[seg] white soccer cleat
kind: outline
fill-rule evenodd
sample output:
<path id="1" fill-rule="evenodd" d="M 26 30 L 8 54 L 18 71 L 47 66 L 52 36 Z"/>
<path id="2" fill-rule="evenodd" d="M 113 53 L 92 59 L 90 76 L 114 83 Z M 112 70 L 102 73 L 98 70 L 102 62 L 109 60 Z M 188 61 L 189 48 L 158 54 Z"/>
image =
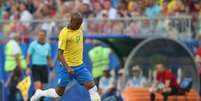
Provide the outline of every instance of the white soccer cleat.
<path id="1" fill-rule="evenodd" d="M 90 96 L 91 101 L 101 101 L 100 97 L 98 93 L 95 93 L 91 95 Z"/>
<path id="2" fill-rule="evenodd" d="M 34 95 L 32 96 L 30 101 L 35 101 L 39 100 L 42 96 L 42 90 L 41 89 L 37 89 Z"/>

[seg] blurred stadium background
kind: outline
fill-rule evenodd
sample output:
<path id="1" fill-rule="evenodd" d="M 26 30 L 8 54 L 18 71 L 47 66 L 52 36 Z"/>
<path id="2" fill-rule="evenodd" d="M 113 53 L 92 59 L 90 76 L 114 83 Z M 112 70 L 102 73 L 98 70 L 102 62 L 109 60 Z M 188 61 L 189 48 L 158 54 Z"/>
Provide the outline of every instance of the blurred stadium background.
<path id="1" fill-rule="evenodd" d="M 56 62 L 58 34 L 62 27 L 66 26 L 68 23 L 68 19 L 71 12 L 80 12 L 84 17 L 84 35 L 85 39 L 84 44 L 84 58 L 89 70 L 93 71 L 93 64 L 98 63 L 93 59 L 97 59 L 102 67 L 110 69 L 111 78 L 115 79 L 111 86 L 117 89 L 115 93 L 103 101 L 122 101 L 116 98 L 120 96 L 126 101 L 149 101 L 149 86 L 152 82 L 152 71 L 156 63 L 163 63 L 164 65 L 172 70 L 180 81 L 184 78 L 191 78 L 193 81 L 193 85 L 191 91 L 186 95 L 188 101 L 199 101 L 200 81 L 199 66 L 195 63 L 194 58 L 200 46 L 201 32 L 201 0 L 0 0 L 0 81 L 0 101 L 7 101 L 8 90 L 5 84 L 7 79 L 8 79 L 6 71 L 4 70 L 5 56 L 5 45 L 7 42 L 10 33 L 19 33 L 21 37 L 20 45 L 24 55 L 26 56 L 29 43 L 36 38 L 36 32 L 41 29 L 44 29 L 47 33 L 47 39 L 51 46 L 51 55 L 55 63 L 55 79 L 50 79 L 47 88 L 54 87 L 56 86 L 57 74 L 57 66 Z M 87 91 L 75 82 L 73 82 L 69 88 L 67 93 L 59 100 L 64 101 L 89 101 Z M 141 87 L 127 87 L 127 82 L 132 78 L 132 74 L 131 70 L 134 65 L 139 65 L 144 75 L 147 79 L 148 85 Z M 184 95 L 177 97 L 178 101 L 182 101 L 186 99 Z M 94 54 L 92 50 L 99 47 L 98 54 Z M 29 90 L 29 97 L 33 92 L 33 84 Z M 106 52 L 107 48 L 112 51 L 110 53 Z M 45 101 L 51 101 L 52 99 L 45 98 Z M 159 100 L 161 100 L 161 95 L 157 95 Z M 171 98 L 175 101 L 175 97 Z M 22 100 L 16 99 L 16 101 L 20 101 Z M 106 83 L 106 88 L 109 87 Z"/>

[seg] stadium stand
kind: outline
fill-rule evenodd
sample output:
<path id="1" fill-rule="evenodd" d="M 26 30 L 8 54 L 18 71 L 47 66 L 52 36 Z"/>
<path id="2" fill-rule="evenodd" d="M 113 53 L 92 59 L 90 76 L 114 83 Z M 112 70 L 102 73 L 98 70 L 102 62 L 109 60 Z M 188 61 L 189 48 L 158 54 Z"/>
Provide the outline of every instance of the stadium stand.
<path id="1" fill-rule="evenodd" d="M 150 97 L 149 88 L 128 88 L 126 89 L 125 89 L 123 93 L 123 97 L 125 101 L 149 101 L 150 99 Z M 192 90 L 186 94 L 186 98 L 185 96 L 170 96 L 168 101 L 200 101 L 200 98 L 198 94 L 195 90 Z M 156 96 L 156 100 L 158 101 L 162 101 L 163 96 L 162 98 L 161 94 L 157 94 Z"/>

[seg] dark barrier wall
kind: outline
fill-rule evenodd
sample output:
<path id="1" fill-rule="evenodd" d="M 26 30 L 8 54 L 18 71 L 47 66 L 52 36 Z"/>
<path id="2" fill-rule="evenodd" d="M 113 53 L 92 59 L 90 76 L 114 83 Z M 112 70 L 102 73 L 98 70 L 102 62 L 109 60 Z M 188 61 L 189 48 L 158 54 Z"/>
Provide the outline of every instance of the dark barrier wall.
<path id="1" fill-rule="evenodd" d="M 193 55 L 191 51 L 182 44 L 179 42 L 175 40 L 163 38 L 156 38 L 152 39 L 148 39 L 143 41 L 134 48 L 130 54 L 126 62 L 127 74 L 127 76 L 130 76 L 130 70 L 133 65 L 140 65 L 143 70 L 145 76 L 148 77 L 151 70 L 152 72 L 155 64 L 159 63 L 163 63 L 166 67 L 171 68 L 171 69 L 176 75 L 179 67 L 182 71 L 182 78 L 189 77 L 193 79 L 193 87 L 198 90 L 199 90 L 200 85 L 199 84 L 199 80 L 198 71 L 194 62 Z"/>

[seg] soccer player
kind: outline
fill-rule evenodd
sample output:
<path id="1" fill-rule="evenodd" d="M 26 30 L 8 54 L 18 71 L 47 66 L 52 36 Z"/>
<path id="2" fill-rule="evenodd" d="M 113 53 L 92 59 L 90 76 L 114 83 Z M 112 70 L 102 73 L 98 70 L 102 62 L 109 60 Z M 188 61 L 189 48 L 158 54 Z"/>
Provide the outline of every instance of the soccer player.
<path id="1" fill-rule="evenodd" d="M 87 69 L 85 64 L 83 62 L 83 36 L 82 32 L 83 30 L 82 23 L 83 19 L 81 15 L 78 13 L 72 13 L 71 16 L 70 21 L 68 26 L 63 28 L 60 33 L 59 35 L 58 54 L 58 58 L 60 62 L 60 69 L 58 82 L 58 86 L 55 88 L 51 88 L 47 90 L 39 90 L 41 89 L 36 90 L 35 94 L 32 96 L 31 101 L 36 101 L 42 97 L 44 96 L 46 97 L 57 98 L 63 95 L 65 90 L 65 88 L 69 82 L 74 79 L 78 81 L 79 84 L 84 86 L 88 91 L 90 96 L 91 101 L 100 101 L 100 97 L 97 91 L 97 88 L 93 80 L 93 78 L 91 74 Z"/>

